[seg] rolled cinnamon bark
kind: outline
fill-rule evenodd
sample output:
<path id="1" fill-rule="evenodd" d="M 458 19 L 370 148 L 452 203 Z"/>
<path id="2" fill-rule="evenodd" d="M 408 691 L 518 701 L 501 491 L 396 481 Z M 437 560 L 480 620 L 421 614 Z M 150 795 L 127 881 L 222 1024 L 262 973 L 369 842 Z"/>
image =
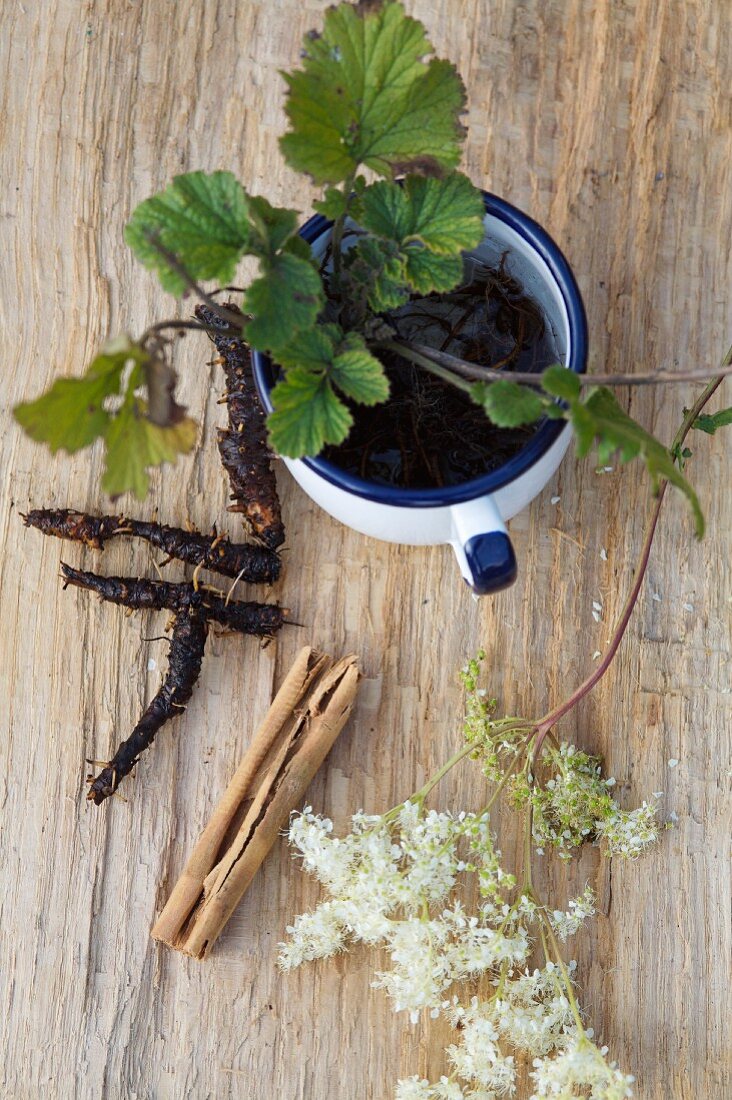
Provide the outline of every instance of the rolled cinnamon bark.
<path id="1" fill-rule="evenodd" d="M 306 789 L 350 715 L 355 699 L 359 675 L 355 656 L 349 656 L 333 664 L 330 658 L 305 647 L 299 654 L 243 760 L 196 845 L 185 868 L 152 931 L 153 937 L 200 960 L 206 957 L 276 839 L 290 812 L 301 804 Z M 238 818 L 241 822 L 232 841 L 227 845 L 224 840 Z"/>

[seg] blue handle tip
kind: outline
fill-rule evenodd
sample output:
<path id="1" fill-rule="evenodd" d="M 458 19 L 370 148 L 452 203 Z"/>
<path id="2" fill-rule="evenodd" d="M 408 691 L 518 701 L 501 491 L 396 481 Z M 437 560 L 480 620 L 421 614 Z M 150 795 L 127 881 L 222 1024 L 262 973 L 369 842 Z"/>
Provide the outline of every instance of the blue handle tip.
<path id="1" fill-rule="evenodd" d="M 515 582 L 517 574 L 517 565 L 514 550 L 508 535 L 504 532 L 491 532 L 474 536 L 464 544 L 464 551 L 472 578 L 468 583 L 474 592 L 479 595 L 485 595 L 505 589 Z"/>

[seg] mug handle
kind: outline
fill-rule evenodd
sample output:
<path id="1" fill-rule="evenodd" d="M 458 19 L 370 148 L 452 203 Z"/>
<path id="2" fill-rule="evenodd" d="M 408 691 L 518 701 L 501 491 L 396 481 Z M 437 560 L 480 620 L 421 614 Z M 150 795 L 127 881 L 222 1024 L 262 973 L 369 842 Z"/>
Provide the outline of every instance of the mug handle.
<path id="1" fill-rule="evenodd" d="M 472 500 L 451 507 L 453 536 L 450 541 L 456 555 L 463 577 L 476 595 L 485 595 L 505 589 L 514 583 L 517 575 L 517 565 L 514 551 L 504 523 L 491 495 Z"/>

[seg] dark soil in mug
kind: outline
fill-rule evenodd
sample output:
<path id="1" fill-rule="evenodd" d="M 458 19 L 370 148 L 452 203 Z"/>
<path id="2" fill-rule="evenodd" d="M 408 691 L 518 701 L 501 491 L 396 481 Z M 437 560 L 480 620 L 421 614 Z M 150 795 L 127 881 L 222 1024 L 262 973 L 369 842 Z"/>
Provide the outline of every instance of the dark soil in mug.
<path id="1" fill-rule="evenodd" d="M 354 425 L 345 443 L 325 449 L 322 457 L 348 472 L 378 484 L 417 489 L 454 485 L 476 478 L 504 464 L 527 443 L 539 426 L 535 424 L 513 429 L 499 429 L 492 425 L 481 408 L 464 393 L 394 353 L 382 357 L 392 386 L 388 403 L 371 408 L 352 405 Z M 509 377 L 512 370 L 539 372 L 559 359 L 553 336 L 538 305 L 501 265 L 497 270 L 477 265 L 469 283 L 448 294 L 415 298 L 389 317 L 401 338 L 429 345 L 474 363 L 504 370 Z"/>

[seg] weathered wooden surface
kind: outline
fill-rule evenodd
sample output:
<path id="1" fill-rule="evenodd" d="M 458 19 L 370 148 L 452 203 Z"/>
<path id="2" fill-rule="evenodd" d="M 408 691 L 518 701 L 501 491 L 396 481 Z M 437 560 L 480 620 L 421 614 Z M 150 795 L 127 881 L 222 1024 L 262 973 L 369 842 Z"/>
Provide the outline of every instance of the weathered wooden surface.
<path id="1" fill-rule="evenodd" d="M 1 1092 L 6 1097 L 345 1100 L 388 1097 L 396 1076 L 442 1070 L 442 1031 L 393 1018 L 361 952 L 281 978 L 274 966 L 275 946 L 290 918 L 318 896 L 281 845 L 274 850 L 206 966 L 176 956 L 150 941 L 149 928 L 281 676 L 304 639 L 332 653 L 360 652 L 366 676 L 357 713 L 312 789 L 312 804 L 343 821 L 350 809 L 383 809 L 413 790 L 452 750 L 459 731 L 455 668 L 481 644 L 487 646 L 491 686 L 511 713 L 540 713 L 588 671 L 628 587 L 650 493 L 636 468 L 599 476 L 570 457 L 540 499 L 510 525 L 522 566 L 519 584 L 494 600 L 471 601 L 447 549 L 411 550 L 370 542 L 328 520 L 283 476 L 289 548 L 287 574 L 277 591 L 307 626 L 266 649 L 241 638 L 213 638 L 199 689 L 174 734 L 163 734 L 120 799 L 98 810 L 84 802 L 85 756 L 104 757 L 159 684 L 162 616 L 127 617 L 79 592 L 60 593 L 58 559 L 91 562 L 92 556 L 23 530 L 17 514 L 30 505 L 101 507 L 99 453 L 53 458 L 24 438 L 7 416 L 9 404 L 38 392 L 59 369 L 76 373 L 102 338 L 125 327 L 136 330 L 172 307 L 122 244 L 122 227 L 134 204 L 182 169 L 231 167 L 251 189 L 306 210 L 311 195 L 279 159 L 283 67 L 296 61 L 300 34 L 318 21 L 322 0 L 198 4 L 7 0 L 1 18 L 2 237 L 0 283 L 3 354 L 0 805 Z M 594 368 L 715 363 L 730 341 L 732 45 L 728 5 L 700 0 L 418 2 L 408 4 L 467 79 L 471 101 L 466 166 L 473 178 L 530 211 L 557 237 L 574 266 L 588 306 Z M 564 732 L 606 756 L 628 802 L 664 789 L 664 808 L 680 816 L 655 853 L 636 865 L 606 865 L 588 852 L 567 879 L 598 884 L 604 912 L 577 949 L 587 1014 L 646 1099 L 730 1096 L 729 983 L 730 454 L 722 438 L 697 438 L 691 472 L 701 489 L 711 531 L 699 546 L 679 501 L 669 499 L 640 606 L 613 671 Z M 205 447 L 156 481 L 142 513 L 238 530 L 224 511 L 226 488 L 211 435 L 221 415 L 207 348 L 188 339 L 181 364 L 186 401 L 205 421 Z M 693 389 L 634 392 L 632 412 L 669 437 Z M 440 792 L 444 803 L 482 805 L 481 778 L 466 768 Z M 106 571 L 151 570 L 148 552 L 114 544 L 103 556 Z M 517 856 L 517 839 L 505 825 L 503 851 Z M 593 623 L 592 599 L 604 603 L 603 623 Z M 566 876 L 545 871 L 563 898 Z"/>

